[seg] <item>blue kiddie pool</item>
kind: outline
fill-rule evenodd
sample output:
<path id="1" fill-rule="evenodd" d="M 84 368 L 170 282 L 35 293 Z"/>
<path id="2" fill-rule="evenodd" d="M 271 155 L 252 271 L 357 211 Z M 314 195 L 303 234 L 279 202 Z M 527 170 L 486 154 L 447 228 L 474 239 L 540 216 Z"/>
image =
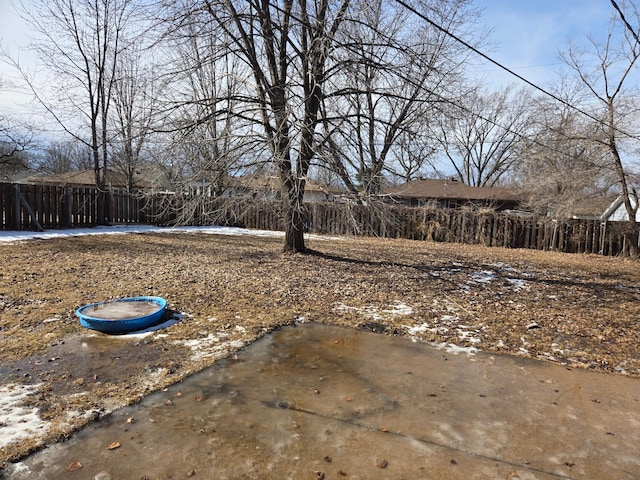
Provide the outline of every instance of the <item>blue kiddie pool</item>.
<path id="1" fill-rule="evenodd" d="M 81 325 L 87 328 L 107 333 L 124 333 L 142 330 L 159 322 L 164 314 L 167 302 L 162 297 L 148 296 L 139 296 L 89 304 L 77 309 L 75 314 L 79 317 Z"/>

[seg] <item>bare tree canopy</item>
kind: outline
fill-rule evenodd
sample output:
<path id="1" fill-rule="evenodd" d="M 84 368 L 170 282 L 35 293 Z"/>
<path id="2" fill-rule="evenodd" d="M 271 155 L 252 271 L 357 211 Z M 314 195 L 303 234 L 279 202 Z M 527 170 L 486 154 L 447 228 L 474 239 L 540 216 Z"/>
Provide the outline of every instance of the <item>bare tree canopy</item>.
<path id="1" fill-rule="evenodd" d="M 640 24 L 640 15 L 633 1 L 624 3 L 624 11 L 613 1 L 618 17 L 614 17 L 602 42 L 591 39 L 590 50 L 580 49 L 572 45 L 562 54 L 562 58 L 580 81 L 585 93 L 596 104 L 591 107 L 597 120 L 593 124 L 596 130 L 591 140 L 607 148 L 609 165 L 616 173 L 619 190 L 629 218 L 630 233 L 635 230 L 636 223 L 635 219 L 639 204 L 637 191 L 631 179 L 631 165 L 624 159 L 628 141 L 634 136 L 629 134 L 637 118 L 638 110 L 632 97 L 639 93 L 638 85 L 633 83 L 632 75 L 636 68 L 640 57 L 640 47 L 634 31 L 630 26 L 629 21 Z M 634 255 L 638 255 L 638 239 L 629 239 L 628 245 Z"/>
<path id="2" fill-rule="evenodd" d="M 610 201 L 611 188 L 616 182 L 616 177 L 607 160 L 607 150 L 602 144 L 591 141 L 598 129 L 588 118 L 565 104 L 546 98 L 537 98 L 536 107 L 531 107 L 529 140 L 518 153 L 518 159 L 511 174 L 528 194 L 527 208 L 538 214 L 550 215 L 556 218 L 569 218 L 588 211 L 589 205 Z M 554 90 L 570 104 L 579 102 L 580 96 L 579 84 L 563 81 Z"/>
<path id="3" fill-rule="evenodd" d="M 429 124 L 436 119 L 434 106 L 443 104 L 462 90 L 462 66 L 469 53 L 450 37 L 413 17 L 412 13 L 397 3 L 379 0 L 365 3 L 355 2 L 353 7 L 360 12 L 359 21 L 349 23 L 340 33 L 340 44 L 344 46 L 343 60 L 345 66 L 331 80 L 336 86 L 333 94 L 325 100 L 326 117 L 325 132 L 334 136 L 328 140 L 331 146 L 325 157 L 329 167 L 336 169 L 348 189 L 354 191 L 353 179 L 359 180 L 361 190 L 366 196 L 379 194 L 383 175 L 387 172 L 409 178 L 420 170 L 433 152 L 433 142 L 428 137 Z M 416 2 L 416 7 L 447 28 L 457 31 L 473 24 L 469 20 L 471 12 L 467 1 L 462 0 Z"/>
<path id="4" fill-rule="evenodd" d="M 336 34 L 348 14 L 349 0 L 332 3 L 328 0 L 302 1 L 289 0 L 236 2 L 229 0 L 211 0 L 196 4 L 189 2 L 176 6 L 179 10 L 192 12 L 188 22 L 198 21 L 209 22 L 229 40 L 220 56 L 237 58 L 244 66 L 244 80 L 241 95 L 244 103 L 237 115 L 246 121 L 247 135 L 258 125 L 282 185 L 282 197 L 285 204 L 285 251 L 305 252 L 303 229 L 303 197 L 306 179 L 315 153 L 315 129 L 318 124 L 321 101 L 324 95 L 327 62 L 332 51 Z"/>
<path id="5" fill-rule="evenodd" d="M 150 54 L 145 48 L 137 44 L 131 44 L 119 54 L 116 66 L 112 97 L 113 109 L 110 140 L 111 150 L 111 164 L 115 170 L 121 172 L 127 180 L 128 191 L 133 191 L 135 187 L 134 177 L 138 169 L 145 163 L 144 154 L 154 130 L 159 113 L 158 99 L 159 95 L 159 87 L 152 63 L 145 61 L 145 57 Z"/>
<path id="6" fill-rule="evenodd" d="M 62 128 L 74 138 L 86 144 L 92 150 L 96 187 L 104 193 L 107 183 L 106 175 L 109 164 L 109 117 L 118 64 L 118 57 L 131 43 L 131 38 L 127 38 L 127 30 L 138 5 L 134 0 L 97 0 L 88 2 L 77 0 L 36 0 L 22 4 L 22 14 L 38 35 L 32 46 L 47 77 L 44 83 L 38 83 L 31 74 L 14 61 L 34 95 Z M 98 218 L 100 222 L 108 221 L 103 195 L 98 203 Z"/>
<path id="7" fill-rule="evenodd" d="M 24 159 L 24 155 L 33 144 L 34 140 L 34 134 L 32 129 L 29 125 L 20 124 L 7 117 L 0 115 L 0 164 L 5 164 L 18 161 L 22 162 Z"/>
<path id="8" fill-rule="evenodd" d="M 54 141 L 49 143 L 42 151 L 36 168 L 41 172 L 52 174 L 64 173 L 75 170 L 90 170 L 93 166 L 93 161 L 91 151 L 84 143 L 76 140 L 68 140 L 66 141 Z"/>
<path id="9" fill-rule="evenodd" d="M 530 122 L 529 117 L 532 104 L 531 97 L 524 90 L 515 90 L 512 85 L 493 93 L 481 90 L 471 91 L 457 102 L 444 108 L 440 121 L 434 124 L 433 132 L 440 144 L 441 149 L 460 181 L 472 186 L 494 186 L 500 183 L 511 170 L 518 158 L 518 152 L 524 145 L 530 133 Z"/>
<path id="10" fill-rule="evenodd" d="M 174 150 L 193 162 L 194 172 L 207 170 L 211 179 L 222 179 L 232 171 L 270 171 L 280 179 L 286 229 L 285 251 L 304 252 L 303 220 L 304 208 L 302 202 L 307 179 L 314 168 L 336 175 L 351 193 L 377 194 L 384 174 L 414 175 L 434 151 L 426 134 L 433 103 L 441 103 L 459 81 L 464 54 L 449 37 L 427 25 L 394 2 L 379 0 L 375 2 L 314 0 L 249 1 L 211 0 L 203 2 L 184 1 L 167 7 L 174 18 L 166 38 L 182 52 L 174 69 L 180 79 L 173 89 L 175 113 L 171 121 L 179 140 Z M 467 24 L 468 0 L 425 1 L 415 5 L 454 30 Z M 411 150 L 412 160 L 401 158 Z M 411 145 L 412 137 L 423 139 Z"/>
<path id="11" fill-rule="evenodd" d="M 18 122 L 10 117 L 0 113 L 0 167 L 11 170 L 17 167 L 26 168 L 26 153 L 29 148 L 33 146 L 34 140 L 34 133 L 32 127 L 21 122 Z M 7 88 L 7 84 L 0 76 L 0 90 Z"/>

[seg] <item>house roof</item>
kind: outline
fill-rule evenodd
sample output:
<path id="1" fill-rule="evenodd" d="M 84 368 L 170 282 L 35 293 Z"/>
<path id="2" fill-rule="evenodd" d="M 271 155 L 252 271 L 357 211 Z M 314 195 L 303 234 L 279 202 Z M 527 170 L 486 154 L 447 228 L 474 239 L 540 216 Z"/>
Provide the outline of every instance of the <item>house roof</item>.
<path id="1" fill-rule="evenodd" d="M 524 197 L 520 189 L 500 187 L 475 187 L 467 185 L 462 182 L 454 180 L 428 179 L 421 179 L 408 182 L 397 186 L 384 189 L 381 195 L 400 198 L 445 199 L 459 200 L 498 201 L 519 201 Z"/>
<path id="2" fill-rule="evenodd" d="M 629 221 L 629 216 L 624 205 L 623 195 L 619 195 L 604 212 L 601 216 L 601 219 L 607 221 Z M 636 222 L 640 222 L 640 208 L 636 212 Z M 637 205 L 633 197 L 630 197 L 630 201 L 633 207 Z"/>
<path id="3" fill-rule="evenodd" d="M 21 183 L 31 183 L 55 185 L 95 186 L 96 186 L 95 173 L 93 169 L 73 171 L 49 175 L 41 175 L 31 176 L 23 179 Z M 119 172 L 112 170 L 107 170 L 107 183 L 116 188 L 127 188 L 127 179 L 125 175 Z M 152 185 L 150 181 L 137 177 L 135 177 L 135 183 L 138 188 L 150 188 Z"/>
<path id="4" fill-rule="evenodd" d="M 266 190 L 279 191 L 281 187 L 281 182 L 278 176 L 250 176 L 248 177 L 233 177 L 237 185 L 254 190 Z M 337 188 L 319 183 L 311 179 L 307 179 L 305 183 L 305 192 L 319 192 L 331 194 L 339 194 L 344 192 Z"/>
<path id="5" fill-rule="evenodd" d="M 244 189 L 250 191 L 259 191 L 278 192 L 281 188 L 281 182 L 279 177 L 275 176 L 265 176 L 248 175 L 244 176 L 228 176 L 224 181 L 225 186 L 238 189 Z M 305 183 L 305 192 L 318 192 L 336 195 L 344 193 L 344 191 L 335 187 L 317 182 L 311 179 L 307 179 Z M 192 183 L 201 186 L 207 186 L 212 183 L 208 180 L 202 177 Z"/>
<path id="6" fill-rule="evenodd" d="M 327 184 L 322 184 L 310 179 L 309 178 L 306 182 L 305 190 L 311 192 L 320 192 L 335 195 L 340 195 L 346 192 L 344 190 Z"/>
<path id="7" fill-rule="evenodd" d="M 607 211 L 616 200 L 615 196 L 608 195 L 606 196 L 601 196 L 582 198 L 577 201 L 569 216 L 575 219 L 600 219 Z"/>

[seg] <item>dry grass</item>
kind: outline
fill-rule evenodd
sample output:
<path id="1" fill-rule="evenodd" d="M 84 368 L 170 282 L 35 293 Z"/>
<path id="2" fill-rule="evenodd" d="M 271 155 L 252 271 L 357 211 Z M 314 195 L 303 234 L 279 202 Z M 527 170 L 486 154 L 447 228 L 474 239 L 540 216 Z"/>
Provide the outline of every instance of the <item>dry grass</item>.
<path id="1" fill-rule="evenodd" d="M 314 255 L 281 255 L 281 239 L 202 235 L 143 234 L 68 238 L 0 245 L 0 256 L 5 260 L 0 277 L 0 384 L 42 384 L 30 401 L 51 424 L 47 433 L 0 450 L 0 461 L 18 458 L 42 444 L 65 436 L 73 429 L 111 409 L 135 401 L 152 390 L 161 388 L 213 363 L 218 358 L 280 326 L 301 320 L 329 323 L 498 352 L 535 357 L 572 366 L 640 377 L 640 270 L 636 260 L 405 241 L 347 238 L 309 240 Z M 82 304 L 113 298 L 139 295 L 165 296 L 172 311 L 185 314 L 182 321 L 152 336 L 122 344 L 100 335 L 102 357 L 72 346 L 89 333 L 80 326 L 73 311 Z"/>

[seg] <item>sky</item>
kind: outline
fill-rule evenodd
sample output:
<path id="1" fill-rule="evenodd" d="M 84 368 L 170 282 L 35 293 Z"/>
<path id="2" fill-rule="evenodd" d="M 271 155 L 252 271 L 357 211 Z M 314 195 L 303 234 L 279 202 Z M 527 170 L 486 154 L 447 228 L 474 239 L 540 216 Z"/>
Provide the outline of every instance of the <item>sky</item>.
<path id="1" fill-rule="evenodd" d="M 558 52 L 567 47 L 570 41 L 581 42 L 590 34 L 597 35 L 605 29 L 613 10 L 609 0 L 472 0 L 474 6 L 484 11 L 478 20 L 479 27 L 491 31 L 488 41 L 492 44 L 482 48 L 484 53 L 531 81 L 544 87 L 554 80 L 560 67 Z M 15 12 L 16 0 L 0 0 L 0 44 L 14 55 L 19 55 L 23 61 L 31 61 L 29 53 L 19 49 L 28 43 L 29 27 Z M 489 64 L 476 68 L 474 73 L 482 77 L 490 84 L 501 85 L 508 83 L 520 83 L 517 79 L 495 66 Z M 27 99 L 19 96 L 14 92 L 0 91 L 0 113 L 15 115 L 25 112 Z M 0 61 L 0 77 L 12 76 L 7 65 Z"/>
<path id="2" fill-rule="evenodd" d="M 30 56 L 21 49 L 28 43 L 28 28 L 22 20 L 16 13 L 13 4 L 13 0 L 0 0 L 0 52 L 3 50 L 7 51 L 17 58 L 18 56 L 25 59 Z M 28 102 L 29 98 L 22 97 L 13 92 L 0 89 L 0 114 L 11 116 L 24 114 L 25 108 L 25 103 Z M 15 75 L 10 67 L 0 58 L 0 78 L 4 84 Z"/>
<path id="3" fill-rule="evenodd" d="M 527 79 L 543 87 L 553 82 L 562 66 L 558 56 L 559 52 L 566 49 L 571 42 L 580 44 L 586 41 L 589 36 L 596 38 L 605 32 L 614 9 L 608 0 L 475 0 L 473 5 L 484 10 L 478 23 L 491 31 L 488 41 L 493 45 L 482 50 L 495 60 Z M 489 65 L 480 71 L 489 82 L 510 82 L 519 83 L 519 80 L 493 65 Z"/>

